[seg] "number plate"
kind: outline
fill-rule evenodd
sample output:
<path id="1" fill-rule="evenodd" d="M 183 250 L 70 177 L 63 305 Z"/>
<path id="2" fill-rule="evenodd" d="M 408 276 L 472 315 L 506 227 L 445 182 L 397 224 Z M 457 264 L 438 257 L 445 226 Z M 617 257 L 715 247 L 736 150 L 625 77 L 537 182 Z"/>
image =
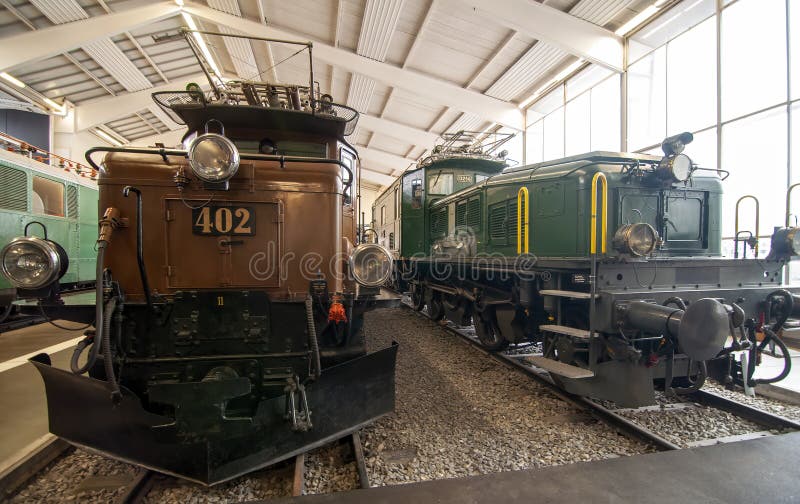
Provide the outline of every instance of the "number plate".
<path id="1" fill-rule="evenodd" d="M 472 175 L 458 175 L 457 178 L 457 182 L 462 183 L 468 183 L 472 182 Z"/>
<path id="2" fill-rule="evenodd" d="M 255 213 L 253 207 L 214 206 L 210 205 L 202 208 L 192 209 L 192 234 L 215 236 L 226 235 L 240 235 L 253 236 L 255 232 Z"/>

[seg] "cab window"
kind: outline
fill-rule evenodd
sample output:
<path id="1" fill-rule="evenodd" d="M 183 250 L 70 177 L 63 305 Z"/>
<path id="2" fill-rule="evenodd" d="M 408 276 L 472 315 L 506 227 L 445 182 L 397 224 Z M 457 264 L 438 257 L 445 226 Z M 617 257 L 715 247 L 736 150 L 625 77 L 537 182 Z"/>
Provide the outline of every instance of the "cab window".
<path id="1" fill-rule="evenodd" d="M 440 172 L 435 174 L 430 175 L 428 185 L 428 193 L 431 195 L 447 195 L 453 192 L 453 173 L 442 173 Z"/>
<path id="2" fill-rule="evenodd" d="M 50 180 L 42 177 L 34 176 L 33 181 L 32 207 L 35 214 L 63 217 L 65 216 L 64 207 L 64 186 L 62 183 Z"/>
<path id="3" fill-rule="evenodd" d="M 412 191 L 412 196 L 411 205 L 413 209 L 419 209 L 422 207 L 423 193 L 423 187 L 421 179 L 413 179 L 411 183 Z"/>

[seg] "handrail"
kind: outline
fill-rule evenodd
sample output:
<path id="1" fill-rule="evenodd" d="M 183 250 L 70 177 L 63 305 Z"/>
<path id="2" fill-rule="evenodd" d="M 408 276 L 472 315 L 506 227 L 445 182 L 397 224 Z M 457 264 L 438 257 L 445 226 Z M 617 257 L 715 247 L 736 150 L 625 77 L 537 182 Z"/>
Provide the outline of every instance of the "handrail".
<path id="1" fill-rule="evenodd" d="M 529 212 L 529 193 L 527 187 L 521 187 L 518 192 L 517 199 L 517 253 L 519 254 L 523 253 L 523 247 L 525 255 L 529 253 L 529 224 L 528 220 Z"/>
<path id="2" fill-rule="evenodd" d="M 791 196 L 793 191 L 796 187 L 800 186 L 800 183 L 796 183 L 792 185 L 787 189 L 786 198 L 786 208 L 785 223 L 785 227 L 790 227 L 790 210 Z"/>
<path id="3" fill-rule="evenodd" d="M 17 147 L 11 147 L 5 146 L 2 150 L 17 151 L 24 156 L 23 151 L 27 151 L 32 153 L 31 159 L 67 171 L 73 171 L 79 175 L 84 176 L 88 173 L 93 180 L 96 179 L 97 171 L 77 162 L 33 145 L 25 141 L 0 131 L 0 144 L 10 144 Z M 34 155 L 39 152 L 43 155 Z"/>
<path id="4" fill-rule="evenodd" d="M 601 253 L 605 255 L 607 247 L 607 196 L 608 192 L 607 187 L 607 180 L 605 174 L 601 172 L 597 172 L 592 179 L 591 188 L 592 192 L 591 197 L 591 208 L 590 251 L 593 256 L 597 252 L 597 183 L 600 179 L 602 188 L 601 213 Z"/>
<path id="5" fill-rule="evenodd" d="M 758 257 L 758 252 L 759 248 L 758 239 L 760 227 L 759 228 L 760 216 L 760 206 L 759 201 L 754 195 L 744 195 L 737 200 L 735 207 L 735 240 L 738 240 L 739 232 L 739 225 L 740 205 L 743 200 L 748 199 L 752 199 L 755 204 L 755 237 L 756 237 L 754 249 L 755 257 Z"/>

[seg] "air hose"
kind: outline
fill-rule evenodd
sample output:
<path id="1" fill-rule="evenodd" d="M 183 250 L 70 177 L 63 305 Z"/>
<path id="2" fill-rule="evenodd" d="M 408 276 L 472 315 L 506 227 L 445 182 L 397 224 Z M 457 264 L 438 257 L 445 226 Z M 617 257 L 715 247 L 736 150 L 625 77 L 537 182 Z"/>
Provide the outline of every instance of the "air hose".
<path id="1" fill-rule="evenodd" d="M 313 310 L 313 302 L 311 296 L 307 296 L 305 303 L 309 337 L 309 343 L 312 351 L 314 362 L 314 378 L 317 379 L 321 376 L 321 363 L 319 347 L 315 325 Z"/>
<path id="2" fill-rule="evenodd" d="M 78 374 L 83 374 L 93 367 L 99 354 L 101 343 L 100 338 L 102 334 L 102 327 L 105 323 L 103 317 L 103 302 L 104 296 L 103 289 L 104 285 L 103 278 L 103 268 L 106 242 L 98 242 L 96 269 L 96 301 L 95 334 L 94 338 L 86 338 L 78 343 L 74 351 L 70 362 L 70 366 L 73 373 Z M 79 358 L 85 348 L 90 344 L 91 339 L 91 350 L 86 362 L 83 367 L 78 367 Z M 101 333 L 97 334 L 98 329 Z"/>

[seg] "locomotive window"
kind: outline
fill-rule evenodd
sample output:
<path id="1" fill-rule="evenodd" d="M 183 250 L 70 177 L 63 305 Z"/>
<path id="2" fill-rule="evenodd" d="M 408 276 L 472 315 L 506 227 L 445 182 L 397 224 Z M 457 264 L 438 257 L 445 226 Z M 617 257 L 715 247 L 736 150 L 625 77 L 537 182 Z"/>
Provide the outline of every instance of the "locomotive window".
<path id="1" fill-rule="evenodd" d="M 702 201 L 698 198 L 670 197 L 668 201 L 668 209 L 666 227 L 666 233 L 669 241 L 695 241 L 701 239 L 702 207 Z"/>
<path id="2" fill-rule="evenodd" d="M 413 209 L 419 209 L 422 207 L 423 193 L 422 179 L 415 179 L 411 181 L 412 193 L 412 200 L 411 204 Z"/>
<path id="3" fill-rule="evenodd" d="M 380 218 L 380 225 L 384 225 L 385 224 L 385 220 L 386 208 L 384 204 L 382 207 L 381 205 Z"/>
<path id="4" fill-rule="evenodd" d="M 278 154 L 286 156 L 312 157 L 319 158 L 325 158 L 327 155 L 327 144 L 323 143 L 304 142 L 292 141 L 281 141 L 276 144 Z"/>
<path id="5" fill-rule="evenodd" d="M 64 209 L 64 184 L 40 177 L 34 175 L 33 180 L 33 192 L 32 196 L 33 202 L 33 212 L 38 214 L 63 217 L 65 216 Z"/>
<path id="6" fill-rule="evenodd" d="M 475 182 L 476 184 L 481 182 L 487 179 L 488 177 L 489 176 L 478 174 L 476 174 L 475 177 Z"/>
<path id="7" fill-rule="evenodd" d="M 389 248 L 393 250 L 395 247 L 395 237 L 394 233 L 390 233 L 389 236 Z"/>
<path id="8" fill-rule="evenodd" d="M 443 173 L 439 172 L 430 176 L 429 175 L 428 190 L 429 194 L 434 195 L 447 195 L 453 192 L 453 173 Z"/>

